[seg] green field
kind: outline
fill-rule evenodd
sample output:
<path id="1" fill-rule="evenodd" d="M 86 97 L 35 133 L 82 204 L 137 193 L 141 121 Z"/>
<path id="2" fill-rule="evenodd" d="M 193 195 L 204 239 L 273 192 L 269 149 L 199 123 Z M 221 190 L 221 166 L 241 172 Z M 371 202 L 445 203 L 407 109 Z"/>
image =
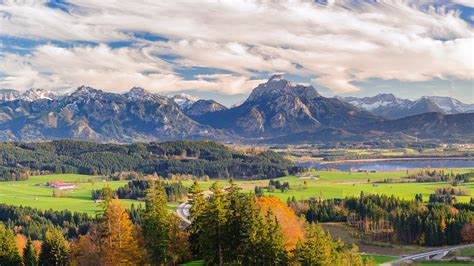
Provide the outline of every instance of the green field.
<path id="1" fill-rule="evenodd" d="M 99 178 L 85 175 L 71 174 L 64 174 L 60 175 L 53 175 L 33 176 L 25 181 L 20 181 L 0 182 L 0 203 L 15 205 L 29 206 L 42 209 L 62 210 L 67 209 L 71 211 L 85 212 L 93 214 L 100 209 L 100 206 L 91 199 L 91 191 L 95 189 L 100 189 L 106 186 L 115 189 L 127 183 L 127 181 L 116 181 L 102 182 Z M 55 181 L 55 180 L 73 183 L 78 187 L 70 192 L 68 197 L 56 198 L 52 196 L 53 189 L 45 186 L 39 186 L 39 184 L 45 184 L 49 181 Z M 136 201 L 128 200 L 121 200 L 127 206 Z M 95 182 L 90 182 L 90 178 L 97 179 Z"/>
<path id="2" fill-rule="evenodd" d="M 362 255 L 363 258 L 369 258 L 371 257 L 374 261 L 376 266 L 377 265 L 387 262 L 392 261 L 393 261 L 397 259 L 397 257 L 390 256 L 376 255 Z"/>
<path id="3" fill-rule="evenodd" d="M 460 266 L 473 265 L 472 263 L 466 262 L 467 263 L 459 262 L 421 262 L 413 265 L 416 266 Z"/>
<path id="4" fill-rule="evenodd" d="M 470 256 L 474 257 L 474 248 L 468 248 L 460 250 L 460 255 L 463 256 Z"/>
<path id="5" fill-rule="evenodd" d="M 93 214 L 100 209 L 99 205 L 91 200 L 91 190 L 100 189 L 106 186 L 115 189 L 126 184 L 129 181 L 102 181 L 100 177 L 74 174 L 63 174 L 61 175 L 52 175 L 34 176 L 25 181 L 0 182 L 0 203 L 28 206 L 44 209 L 62 210 L 66 209 Z M 361 192 L 393 195 L 406 199 L 413 199 L 415 194 L 422 193 L 426 202 L 436 187 L 450 186 L 448 183 L 373 183 L 374 181 L 386 179 L 398 179 L 407 175 L 407 171 L 368 173 L 354 173 L 335 171 L 312 171 L 312 175 L 319 176 L 319 179 L 306 179 L 293 176 L 282 177 L 277 180 L 284 182 L 289 182 L 291 189 L 286 192 L 276 191 L 272 193 L 265 192 L 265 195 L 273 195 L 285 201 L 289 197 L 295 196 L 298 200 L 313 197 L 320 197 L 324 199 L 333 198 L 343 198 L 347 196 L 358 196 Z M 53 189 L 42 185 L 54 180 L 75 183 L 78 187 L 70 192 L 68 197 L 56 198 L 52 196 Z M 246 192 L 253 192 L 255 186 L 267 186 L 269 181 L 265 180 L 247 181 L 239 180 L 235 182 Z M 474 195 L 474 182 L 469 183 L 462 183 L 458 186 L 470 191 L 471 196 L 457 197 L 459 201 L 469 201 L 470 197 Z M 474 171 L 471 169 L 449 169 L 448 171 L 459 173 Z M 201 189 L 208 189 L 214 181 L 201 182 Z M 140 204 L 139 202 L 131 200 L 121 200 L 127 206 L 134 202 Z M 177 203 L 168 205 L 170 210 L 176 209 Z M 184 185 L 191 186 L 192 181 L 184 181 Z M 222 186 L 226 186 L 228 181 L 220 180 Z M 307 182 L 307 188 L 303 189 L 303 182 Z"/>
<path id="6" fill-rule="evenodd" d="M 436 188 L 450 186 L 449 182 L 425 183 L 372 183 L 385 179 L 399 179 L 407 175 L 406 171 L 385 172 L 371 173 L 353 173 L 337 171 L 313 171 L 312 174 L 319 177 L 319 179 L 306 179 L 293 176 L 289 176 L 276 179 L 285 182 L 289 182 L 291 189 L 285 192 L 277 190 L 273 193 L 265 192 L 265 195 L 273 195 L 285 201 L 289 197 L 295 196 L 297 200 L 313 197 L 320 197 L 324 199 L 335 198 L 343 198 L 349 196 L 358 196 L 362 191 L 366 193 L 394 195 L 404 199 L 414 199 L 415 194 L 421 193 L 426 202 Z M 256 181 L 234 181 L 246 191 L 253 191 L 255 186 L 268 186 L 268 180 L 258 180 Z M 471 196 L 474 197 L 474 182 L 462 183 L 458 186 L 465 189 L 470 192 L 470 196 L 460 196 L 456 198 L 461 202 L 466 202 L 470 200 Z M 444 169 L 456 173 L 463 173 L 473 171 L 473 169 Z M 205 182 L 201 182 L 201 188 L 206 189 L 215 181 L 211 181 Z M 303 189 L 302 187 L 304 182 L 307 182 L 309 188 Z M 224 187 L 228 181 L 221 181 Z M 190 185 L 192 181 L 188 181 L 184 183 Z M 369 179 L 371 183 L 368 183 Z"/>

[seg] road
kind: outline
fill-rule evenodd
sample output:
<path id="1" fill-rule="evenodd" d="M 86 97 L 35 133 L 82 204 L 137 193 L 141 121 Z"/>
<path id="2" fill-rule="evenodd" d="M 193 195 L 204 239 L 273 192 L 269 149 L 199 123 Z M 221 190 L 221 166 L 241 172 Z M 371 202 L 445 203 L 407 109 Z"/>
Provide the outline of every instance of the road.
<path id="1" fill-rule="evenodd" d="M 399 265 L 401 264 L 408 263 L 408 262 L 422 259 L 427 258 L 429 259 L 433 257 L 436 257 L 436 259 L 440 259 L 446 255 L 451 251 L 459 249 L 474 247 L 474 244 L 469 244 L 465 245 L 457 246 L 436 250 L 422 253 L 410 255 L 405 256 L 395 261 L 387 262 L 379 265 L 384 266 Z"/>
<path id="2" fill-rule="evenodd" d="M 191 222 L 189 219 L 189 211 L 192 205 L 191 205 L 186 202 L 184 202 L 179 205 L 176 210 L 177 213 L 180 218 L 187 228 L 191 223 Z"/>

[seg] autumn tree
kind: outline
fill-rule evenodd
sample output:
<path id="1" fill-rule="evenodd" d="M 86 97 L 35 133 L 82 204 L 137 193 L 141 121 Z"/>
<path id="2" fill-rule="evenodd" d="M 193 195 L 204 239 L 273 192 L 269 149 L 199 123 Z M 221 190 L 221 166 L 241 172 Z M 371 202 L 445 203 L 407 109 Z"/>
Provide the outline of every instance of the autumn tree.
<path id="1" fill-rule="evenodd" d="M 304 228 L 304 221 L 298 218 L 292 209 L 286 204 L 278 198 L 271 196 L 257 197 L 257 206 L 265 213 L 271 208 L 273 215 L 275 215 L 278 220 L 283 232 L 286 247 L 287 251 L 291 251 L 296 247 L 296 243 L 300 240 L 304 239 L 305 235 Z"/>
<path id="2" fill-rule="evenodd" d="M 65 241 L 64 237 L 61 231 L 57 229 L 51 229 L 46 232 L 44 242 L 43 242 L 39 259 L 39 265 L 54 265 L 58 266 L 63 265 L 68 265 L 68 248 Z"/>
<path id="3" fill-rule="evenodd" d="M 27 243 L 28 238 L 24 235 L 19 233 L 15 235 L 15 237 L 17 248 L 21 257 L 23 256 L 23 252 L 25 247 Z"/>
<path id="4" fill-rule="evenodd" d="M 167 197 L 163 186 L 161 182 L 153 182 L 147 191 L 146 196 L 146 209 L 143 216 L 142 225 L 143 234 L 145 243 L 145 247 L 152 263 L 159 265 L 167 263 L 169 258 L 167 251 L 170 243 L 170 215 L 167 209 Z"/>
<path id="5" fill-rule="evenodd" d="M 137 259 L 144 257 L 140 248 L 137 238 L 137 232 L 131 222 L 128 214 L 123 206 L 118 199 L 113 199 L 109 201 L 104 213 L 101 224 L 102 234 L 101 244 L 102 258 L 102 263 L 108 265 L 120 265 L 137 263 Z"/>
<path id="6" fill-rule="evenodd" d="M 474 243 L 474 218 L 472 218 L 470 222 L 470 223 L 465 224 L 462 229 L 461 233 L 463 240 L 469 243 Z"/>
<path id="7" fill-rule="evenodd" d="M 25 266 L 37 266 L 38 264 L 38 257 L 34 248 L 33 243 L 29 237 L 23 251 L 23 262 Z"/>
<path id="8" fill-rule="evenodd" d="M 0 222 L 0 265 L 21 265 L 22 261 L 17 247 L 15 237 L 13 231 L 7 228 L 4 224 Z"/>
<path id="9" fill-rule="evenodd" d="M 170 214 L 169 227 L 169 243 L 167 253 L 168 261 L 173 265 L 184 262 L 192 258 L 191 249 L 189 239 L 189 234 L 186 230 L 181 227 L 180 222 L 180 218 L 174 213 Z"/>
<path id="10" fill-rule="evenodd" d="M 86 235 L 82 235 L 72 247 L 71 253 L 74 260 L 78 265 L 88 265 L 93 266 L 97 265 L 97 266 L 101 264 L 101 235 L 96 225 L 93 225 L 88 231 Z"/>

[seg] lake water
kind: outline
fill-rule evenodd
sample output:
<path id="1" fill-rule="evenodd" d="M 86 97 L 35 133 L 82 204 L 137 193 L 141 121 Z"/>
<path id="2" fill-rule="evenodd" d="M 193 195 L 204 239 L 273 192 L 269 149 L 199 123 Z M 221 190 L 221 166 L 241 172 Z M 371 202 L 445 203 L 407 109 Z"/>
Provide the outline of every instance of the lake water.
<path id="1" fill-rule="evenodd" d="M 301 165 L 312 167 L 319 169 L 337 169 L 342 171 L 346 171 L 350 169 L 353 171 L 361 170 L 376 171 L 390 171 L 405 170 L 427 168 L 427 167 L 436 168 L 474 168 L 474 160 L 415 160 L 411 161 L 389 161 L 367 162 L 349 162 L 329 164 L 322 164 L 318 162 L 311 162 L 301 163 Z"/>

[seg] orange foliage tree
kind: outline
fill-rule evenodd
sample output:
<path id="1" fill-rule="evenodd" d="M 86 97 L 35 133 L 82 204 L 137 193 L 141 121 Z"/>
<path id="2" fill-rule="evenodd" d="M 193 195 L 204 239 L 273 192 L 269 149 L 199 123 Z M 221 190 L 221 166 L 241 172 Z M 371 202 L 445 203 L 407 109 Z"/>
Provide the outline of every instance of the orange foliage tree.
<path id="1" fill-rule="evenodd" d="M 296 243 L 300 240 L 304 240 L 305 236 L 304 230 L 304 226 L 305 222 L 297 217 L 294 211 L 278 198 L 273 196 L 264 196 L 260 197 L 257 197 L 257 205 L 265 214 L 269 208 L 278 220 L 282 228 L 283 233 L 285 238 L 285 245 L 288 250 L 292 250 L 296 247 Z"/>
<path id="2" fill-rule="evenodd" d="M 469 243 L 474 243 L 474 219 L 472 219 L 469 224 L 464 225 L 463 229 L 462 229 L 461 233 L 463 240 Z"/>
<path id="3" fill-rule="evenodd" d="M 143 249 L 139 246 L 138 233 L 134 227 L 124 207 L 117 198 L 109 201 L 104 214 L 104 218 L 101 227 L 103 231 L 102 234 L 101 247 L 103 264 L 108 265 L 130 265 L 137 262 L 137 259 L 144 258 Z"/>
<path id="4" fill-rule="evenodd" d="M 23 257 L 23 250 L 26 245 L 27 241 L 28 240 L 26 236 L 22 234 L 15 234 L 16 244 L 18 248 L 21 257 L 22 255 Z"/>

